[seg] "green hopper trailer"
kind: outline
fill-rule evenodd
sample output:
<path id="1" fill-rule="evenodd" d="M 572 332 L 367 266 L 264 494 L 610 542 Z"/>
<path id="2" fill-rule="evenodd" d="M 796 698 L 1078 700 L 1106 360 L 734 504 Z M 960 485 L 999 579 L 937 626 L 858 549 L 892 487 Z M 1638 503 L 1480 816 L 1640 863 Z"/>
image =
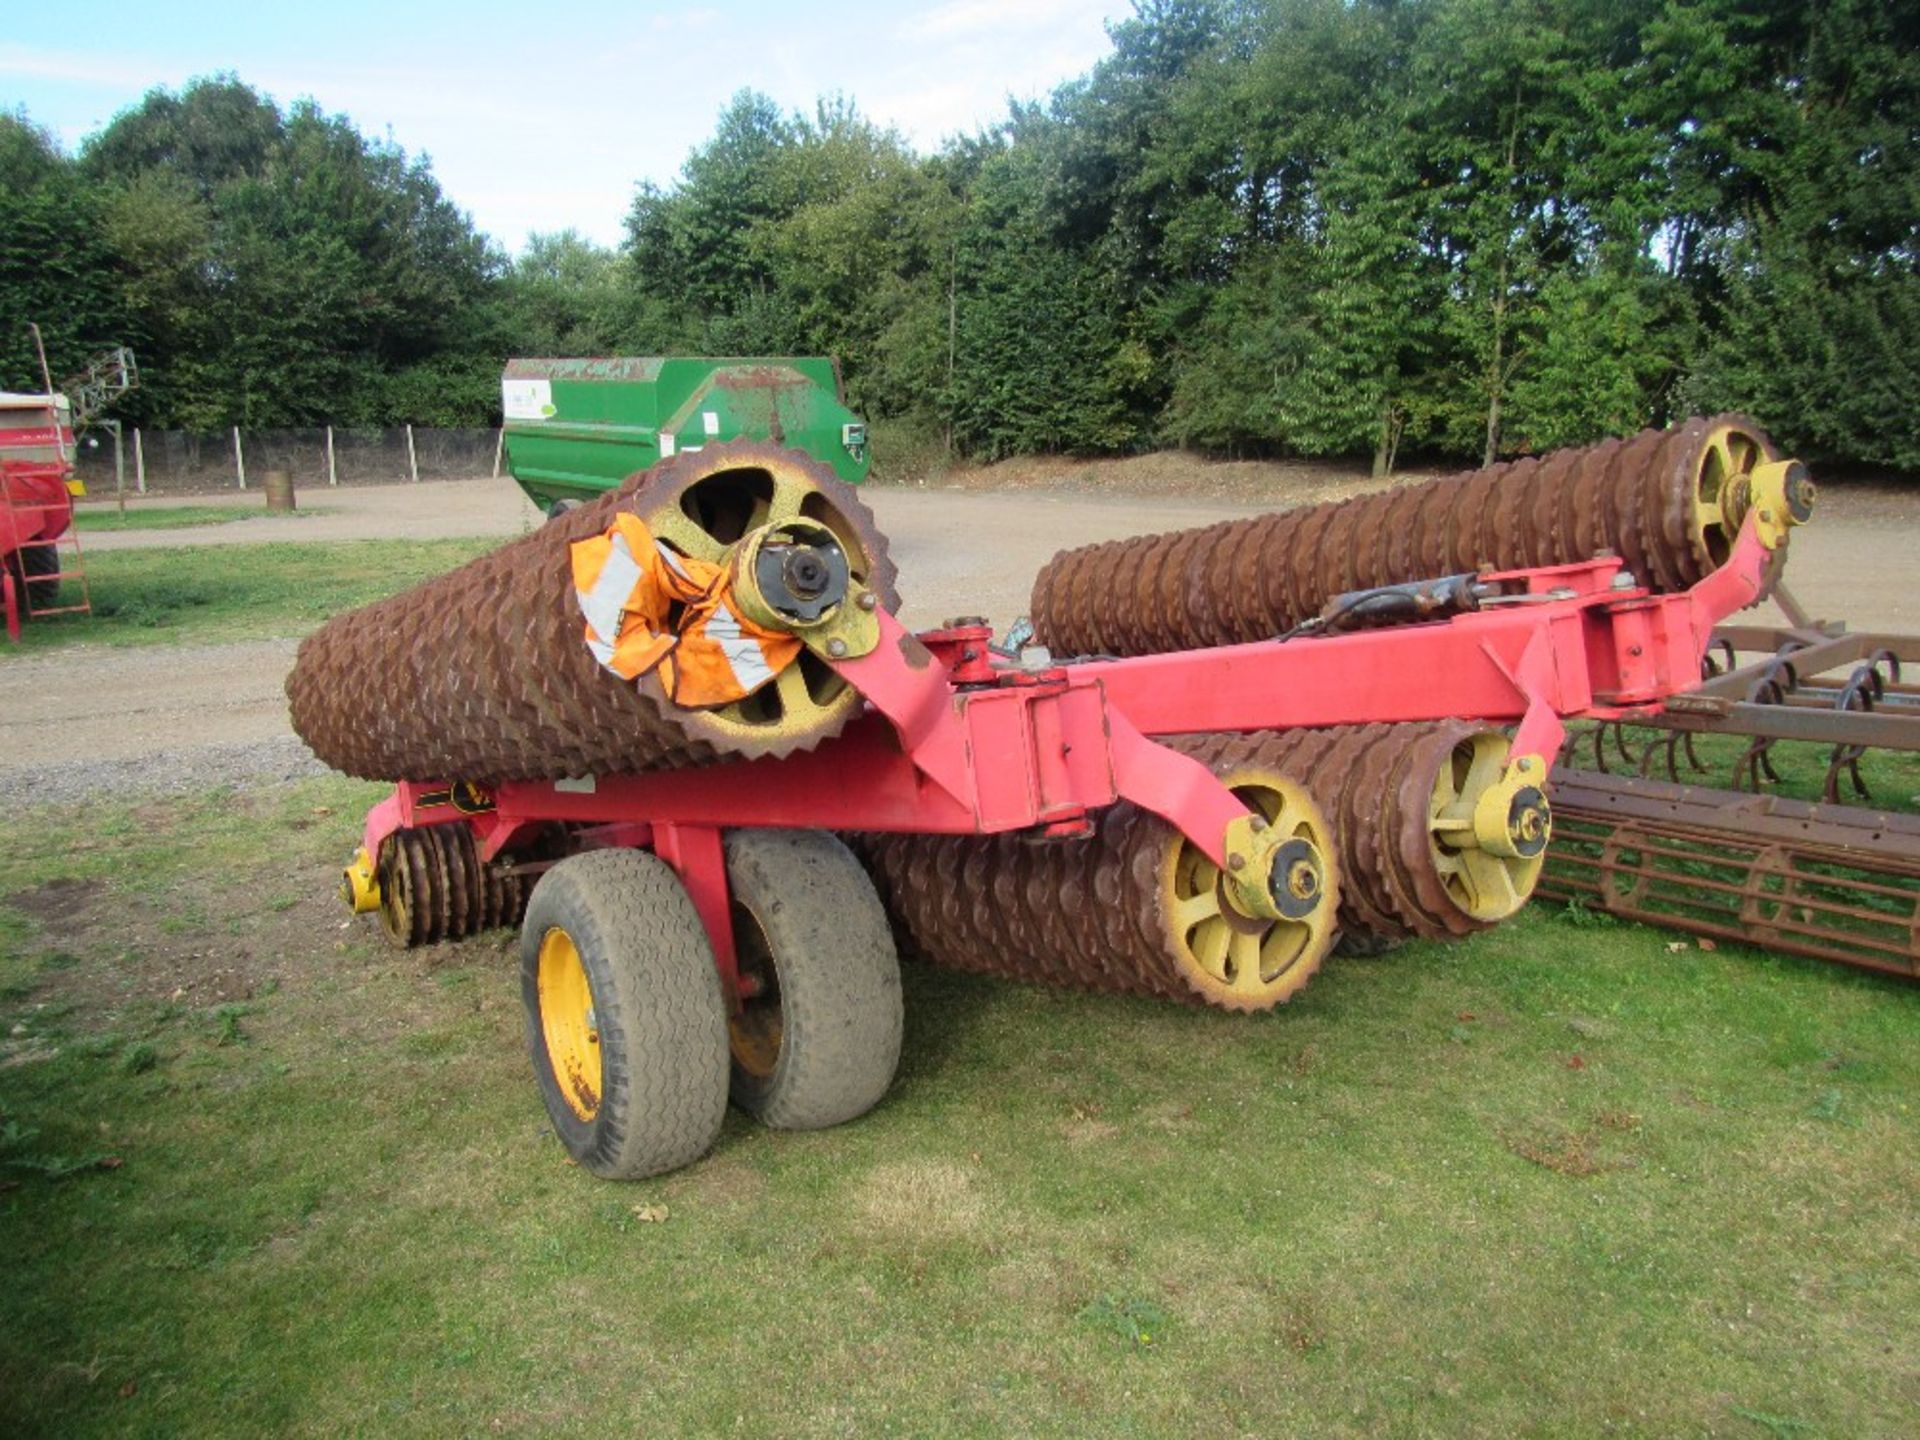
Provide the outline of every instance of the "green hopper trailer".
<path id="1" fill-rule="evenodd" d="M 861 483 L 871 468 L 866 424 L 846 407 L 837 363 L 829 357 L 617 357 L 510 360 L 502 378 L 505 453 L 512 475 L 528 497 L 549 514 L 612 489 L 630 475 L 676 453 L 739 437 L 768 440 L 804 451 L 850 483 Z"/>

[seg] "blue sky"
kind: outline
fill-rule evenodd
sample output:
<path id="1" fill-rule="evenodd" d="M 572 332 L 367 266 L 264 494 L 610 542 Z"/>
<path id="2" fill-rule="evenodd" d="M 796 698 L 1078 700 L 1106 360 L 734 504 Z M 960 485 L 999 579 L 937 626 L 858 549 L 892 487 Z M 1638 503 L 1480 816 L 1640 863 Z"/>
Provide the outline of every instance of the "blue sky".
<path id="1" fill-rule="evenodd" d="M 1102 23 L 1132 14 L 1129 0 L 912 0 L 831 4 L 802 0 L 669 4 L 571 0 L 470 0 L 461 4 L 340 0 L 325 7 L 225 0 L 189 5 L 98 0 L 89 6 L 17 6 L 0 32 L 0 110 L 21 107 L 72 147 L 155 86 L 177 88 L 192 77 L 228 70 L 284 103 L 305 95 L 414 153 L 427 152 L 445 191 L 499 242 L 517 250 L 530 230 L 577 228 L 601 242 L 616 243 L 637 180 L 669 181 L 736 90 L 753 86 L 792 110 L 836 90 L 925 150 L 1001 117 L 1008 94 L 1029 99 L 1088 69 L 1108 48 Z"/>

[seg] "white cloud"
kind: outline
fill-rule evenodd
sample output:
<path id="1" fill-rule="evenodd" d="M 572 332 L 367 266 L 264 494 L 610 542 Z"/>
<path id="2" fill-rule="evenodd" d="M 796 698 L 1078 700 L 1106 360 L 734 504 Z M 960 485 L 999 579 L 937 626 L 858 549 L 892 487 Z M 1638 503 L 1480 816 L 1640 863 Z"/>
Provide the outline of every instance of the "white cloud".
<path id="1" fill-rule="evenodd" d="M 944 39 L 967 37 L 1001 37 L 1059 26 L 1093 27 L 1097 34 L 1099 25 L 1113 6 L 1100 0 L 948 0 L 926 12 L 908 17 L 902 26 L 903 34 L 919 38 Z"/>
<path id="2" fill-rule="evenodd" d="M 66 52 L 36 48 L 15 43 L 0 44 L 0 75 L 70 84 L 110 86 L 141 94 L 154 83 L 152 67 L 134 58 L 84 52 Z"/>

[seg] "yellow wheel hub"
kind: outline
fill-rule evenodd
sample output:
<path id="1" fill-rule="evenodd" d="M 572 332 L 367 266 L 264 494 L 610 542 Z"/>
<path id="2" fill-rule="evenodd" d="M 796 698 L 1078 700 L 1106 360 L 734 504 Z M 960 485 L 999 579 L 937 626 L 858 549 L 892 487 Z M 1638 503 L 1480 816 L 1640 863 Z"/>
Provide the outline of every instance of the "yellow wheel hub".
<path id="1" fill-rule="evenodd" d="M 1490 922 L 1511 916 L 1526 903 L 1539 879 L 1552 821 L 1544 796 L 1545 764 L 1539 757 L 1523 757 L 1509 764 L 1509 745 L 1503 735 L 1480 733 L 1456 746 L 1449 764 L 1441 768 L 1430 802 L 1429 831 L 1432 857 L 1442 883 L 1461 910 L 1475 919 Z"/>
<path id="2" fill-rule="evenodd" d="M 1228 780 L 1228 785 L 1261 824 L 1260 834 L 1272 840 L 1278 852 L 1275 875 L 1294 917 L 1252 915 L 1235 897 L 1240 884 L 1189 841 L 1181 839 L 1163 881 L 1170 891 L 1168 913 L 1176 957 L 1189 984 L 1206 997 L 1231 1008 L 1261 1009 L 1290 997 L 1309 980 L 1331 943 L 1336 899 L 1328 862 L 1330 832 L 1305 791 L 1277 774 Z"/>
<path id="3" fill-rule="evenodd" d="M 551 1070 L 570 1109 L 583 1121 L 592 1121 L 600 1107 L 603 1090 L 603 1061 L 591 988 L 586 969 L 574 940 L 565 930 L 555 927 L 546 931 L 539 948 L 537 980 L 542 1036 Z"/>

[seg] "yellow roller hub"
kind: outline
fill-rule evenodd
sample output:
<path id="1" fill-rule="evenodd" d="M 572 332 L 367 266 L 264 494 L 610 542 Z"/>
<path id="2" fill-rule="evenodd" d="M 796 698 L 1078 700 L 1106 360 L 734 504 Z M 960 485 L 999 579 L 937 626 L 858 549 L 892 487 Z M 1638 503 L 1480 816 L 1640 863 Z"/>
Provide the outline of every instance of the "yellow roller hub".
<path id="1" fill-rule="evenodd" d="M 1431 854 L 1442 883 L 1460 909 L 1477 920 L 1492 922 L 1514 914 L 1528 901 L 1538 880 L 1551 830 L 1550 812 L 1544 798 L 1545 763 L 1537 756 L 1520 757 L 1510 763 L 1508 740 L 1488 731 L 1456 745 L 1450 764 L 1442 767 L 1432 794 L 1429 815 Z"/>
<path id="2" fill-rule="evenodd" d="M 372 859 L 363 845 L 356 853 L 351 863 L 344 869 L 340 890 L 341 897 L 355 914 L 372 913 L 381 907 L 381 890 Z"/>
<path id="3" fill-rule="evenodd" d="M 1236 897 L 1242 883 L 1184 838 L 1170 853 L 1161 877 L 1171 952 L 1184 980 L 1202 997 L 1231 1009 L 1262 1010 L 1289 998 L 1309 981 L 1332 942 L 1337 896 L 1329 826 L 1305 791 L 1279 774 L 1242 774 L 1227 779 L 1229 787 L 1263 825 L 1263 835 L 1274 841 L 1272 878 L 1274 899 L 1285 912 L 1277 917 L 1252 914 Z"/>
<path id="4" fill-rule="evenodd" d="M 1699 454 L 1688 523 L 1692 545 L 1716 567 L 1727 560 L 1748 506 L 1752 476 L 1755 469 L 1773 458 L 1763 437 L 1736 423 L 1721 423 L 1709 432 Z"/>
<path id="5" fill-rule="evenodd" d="M 567 1104 L 581 1121 L 592 1121 L 600 1107 L 603 1090 L 602 1054 L 587 971 L 573 938 L 557 926 L 546 931 L 539 948 L 537 984 L 542 1035 L 549 1064 Z"/>

